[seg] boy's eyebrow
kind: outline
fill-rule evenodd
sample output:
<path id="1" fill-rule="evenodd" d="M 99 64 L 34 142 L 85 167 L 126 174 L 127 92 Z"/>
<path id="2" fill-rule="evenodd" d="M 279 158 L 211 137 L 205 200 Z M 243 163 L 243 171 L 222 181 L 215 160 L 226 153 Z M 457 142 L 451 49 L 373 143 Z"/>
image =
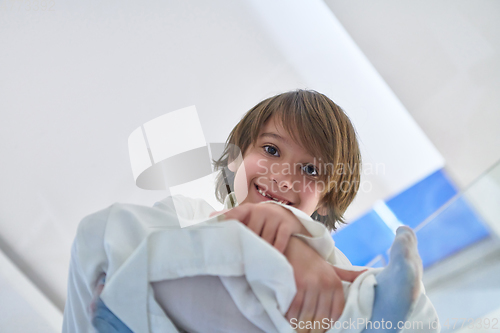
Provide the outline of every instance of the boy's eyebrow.
<path id="1" fill-rule="evenodd" d="M 275 133 L 263 133 L 259 136 L 262 137 L 271 137 L 275 139 L 279 140 L 290 146 L 290 145 L 289 141 L 279 135 Z"/>

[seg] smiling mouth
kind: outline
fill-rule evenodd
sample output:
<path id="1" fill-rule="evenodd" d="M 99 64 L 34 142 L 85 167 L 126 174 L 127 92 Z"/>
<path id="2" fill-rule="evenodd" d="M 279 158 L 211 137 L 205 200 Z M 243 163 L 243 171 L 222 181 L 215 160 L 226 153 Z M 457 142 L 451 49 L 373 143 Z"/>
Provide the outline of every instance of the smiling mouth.
<path id="1" fill-rule="evenodd" d="M 292 203 L 286 200 L 282 200 L 275 198 L 261 189 L 255 184 L 254 183 L 255 187 L 259 193 L 260 194 L 264 197 L 268 198 L 277 202 L 279 202 L 288 205 L 293 205 Z"/>

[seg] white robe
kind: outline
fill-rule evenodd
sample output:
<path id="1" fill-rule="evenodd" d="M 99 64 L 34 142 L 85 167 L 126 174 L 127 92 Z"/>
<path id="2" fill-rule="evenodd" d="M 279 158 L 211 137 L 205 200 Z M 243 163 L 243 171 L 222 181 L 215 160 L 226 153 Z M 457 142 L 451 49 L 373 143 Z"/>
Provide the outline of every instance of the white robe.
<path id="1" fill-rule="evenodd" d="M 284 316 L 294 297 L 296 290 L 292 267 L 283 255 L 241 223 L 235 220 L 217 222 L 215 217 L 208 219 L 209 214 L 215 210 L 204 200 L 178 195 L 164 199 L 151 207 L 116 203 L 81 220 L 72 248 L 68 285 L 68 292 L 64 313 L 63 332 L 94 332 L 91 322 L 89 306 L 97 279 L 102 273 L 106 273 L 106 285 L 100 297 L 108 308 L 134 332 L 179 332 L 155 299 L 151 282 L 201 275 L 218 275 L 243 316 L 266 332 L 293 332 L 289 322 Z M 339 319 L 340 323 L 352 322 L 359 318 L 370 320 L 374 297 L 375 275 L 381 269 L 371 269 L 358 277 L 353 283 L 343 282 L 346 301 L 344 311 Z M 303 239 L 331 264 L 343 268 L 360 270 L 364 268 L 352 266 L 345 256 L 334 246 L 334 241 L 326 228 L 298 209 L 272 201 L 267 201 L 260 204 L 278 204 L 292 211 L 312 236 L 296 235 Z M 437 320 L 436 312 L 425 294 L 422 284 L 422 292 L 414 305 L 409 321 L 422 321 L 426 332 L 438 332 L 440 328 L 428 330 L 429 324 Z M 365 326 L 345 325 L 333 328 L 327 332 L 361 332 Z M 179 219 L 206 221 L 186 228 L 180 228 Z M 228 197 L 225 203 L 225 208 L 230 208 Z"/>

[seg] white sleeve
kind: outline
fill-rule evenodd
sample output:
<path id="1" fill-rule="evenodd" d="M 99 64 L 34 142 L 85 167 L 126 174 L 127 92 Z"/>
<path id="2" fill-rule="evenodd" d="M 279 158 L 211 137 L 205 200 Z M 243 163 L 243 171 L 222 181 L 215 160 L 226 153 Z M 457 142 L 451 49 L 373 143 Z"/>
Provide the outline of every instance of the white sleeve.
<path id="1" fill-rule="evenodd" d="M 63 320 L 63 333 L 80 333 L 96 332 L 91 323 L 89 307 L 92 299 L 94 286 L 98 276 L 107 270 L 107 261 L 103 242 L 107 219 L 109 212 L 109 208 L 85 217 L 80 223 L 72 246 L 71 257 L 68 279 L 67 299 L 65 304 Z"/>
<path id="2" fill-rule="evenodd" d="M 297 208 L 274 201 L 265 201 L 260 204 L 271 203 L 279 205 L 289 210 L 295 215 L 305 228 L 311 235 L 311 237 L 300 234 L 293 234 L 293 236 L 300 238 L 319 253 L 321 257 L 333 265 L 350 268 L 352 265 L 345 255 L 341 251 L 335 247 L 335 243 L 329 231 L 322 223 L 315 221 L 308 215 Z M 188 219 L 200 219 L 208 217 L 209 213 L 215 210 L 205 201 L 201 199 L 195 199 L 179 195 L 173 195 L 155 203 L 154 207 L 167 211 L 173 212 L 177 211 L 179 215 Z"/>
<path id="3" fill-rule="evenodd" d="M 191 198 L 180 194 L 176 194 L 178 195 L 169 196 L 155 203 L 153 206 L 154 207 L 170 213 L 177 214 L 181 217 L 188 220 L 199 220 L 208 218 L 209 214 L 216 210 L 204 200 L 200 198 Z"/>
<path id="4" fill-rule="evenodd" d="M 67 297 L 64 309 L 63 326 L 62 333 L 79 332 L 94 332 L 90 325 L 91 321 L 88 307 L 92 298 L 92 293 L 83 286 L 87 285 L 85 281 L 84 274 L 82 274 L 80 266 L 77 259 L 77 250 L 74 242 L 73 244 L 71 254 L 71 258 L 69 271 L 68 282 Z"/>
<path id="5" fill-rule="evenodd" d="M 297 208 L 274 201 L 269 200 L 259 203 L 264 204 L 270 203 L 279 205 L 291 211 L 295 215 L 312 237 L 307 236 L 300 234 L 294 234 L 293 236 L 301 238 L 310 246 L 318 252 L 318 254 L 331 264 L 336 265 L 351 266 L 351 264 L 347 258 L 335 247 L 335 243 L 330 233 L 326 227 L 319 222 L 315 221 L 305 213 Z"/>

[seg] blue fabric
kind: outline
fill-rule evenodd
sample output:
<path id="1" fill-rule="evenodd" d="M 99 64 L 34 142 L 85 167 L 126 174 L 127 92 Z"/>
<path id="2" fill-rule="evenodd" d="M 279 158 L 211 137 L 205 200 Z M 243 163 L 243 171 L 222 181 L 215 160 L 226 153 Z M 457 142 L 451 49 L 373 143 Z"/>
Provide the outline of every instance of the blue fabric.
<path id="1" fill-rule="evenodd" d="M 99 298 L 96 304 L 96 309 L 95 314 L 92 320 L 92 325 L 96 328 L 97 332 L 102 333 L 133 333 L 126 325 L 107 308 L 103 301 Z"/>

